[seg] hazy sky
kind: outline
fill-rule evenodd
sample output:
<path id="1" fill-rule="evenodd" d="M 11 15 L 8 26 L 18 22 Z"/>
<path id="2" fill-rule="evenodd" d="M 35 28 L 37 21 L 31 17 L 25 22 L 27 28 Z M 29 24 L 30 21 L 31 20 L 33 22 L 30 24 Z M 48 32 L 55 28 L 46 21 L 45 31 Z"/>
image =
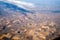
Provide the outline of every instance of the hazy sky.
<path id="1" fill-rule="evenodd" d="M 55 9 L 53 10 L 57 9 L 55 10 L 60 10 L 60 0 L 19 0 L 21 1 L 30 2 L 35 4 L 39 7 L 44 9 L 48 8 L 46 9 Z"/>

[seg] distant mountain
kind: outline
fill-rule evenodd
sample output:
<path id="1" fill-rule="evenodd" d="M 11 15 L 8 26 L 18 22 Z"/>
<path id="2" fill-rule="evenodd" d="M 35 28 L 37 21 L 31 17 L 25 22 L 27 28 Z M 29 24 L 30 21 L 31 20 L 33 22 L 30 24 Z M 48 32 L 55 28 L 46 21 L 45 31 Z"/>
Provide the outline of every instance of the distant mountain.
<path id="1" fill-rule="evenodd" d="M 1 1 L 0 2 L 0 15 L 3 15 L 2 11 L 3 13 L 4 9 L 8 9 L 7 8 L 13 11 L 18 11 L 26 15 L 26 12 L 32 12 L 28 10 L 17 6 L 13 4 Z"/>

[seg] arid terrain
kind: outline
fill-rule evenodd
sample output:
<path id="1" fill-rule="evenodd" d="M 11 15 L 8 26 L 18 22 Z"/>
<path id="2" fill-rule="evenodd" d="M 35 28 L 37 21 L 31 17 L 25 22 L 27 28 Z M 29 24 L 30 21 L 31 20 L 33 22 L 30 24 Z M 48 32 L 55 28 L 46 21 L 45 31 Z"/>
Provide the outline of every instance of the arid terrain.
<path id="1" fill-rule="evenodd" d="M 32 13 L 31 12 L 27 12 L 24 14 L 19 11 L 20 10 L 14 11 L 8 8 L 2 7 L 2 5 L 0 5 L 0 40 L 54 40 L 55 38 L 60 36 L 60 13 L 56 12 L 58 13 L 50 12 L 36 12 L 36 11 Z"/>

